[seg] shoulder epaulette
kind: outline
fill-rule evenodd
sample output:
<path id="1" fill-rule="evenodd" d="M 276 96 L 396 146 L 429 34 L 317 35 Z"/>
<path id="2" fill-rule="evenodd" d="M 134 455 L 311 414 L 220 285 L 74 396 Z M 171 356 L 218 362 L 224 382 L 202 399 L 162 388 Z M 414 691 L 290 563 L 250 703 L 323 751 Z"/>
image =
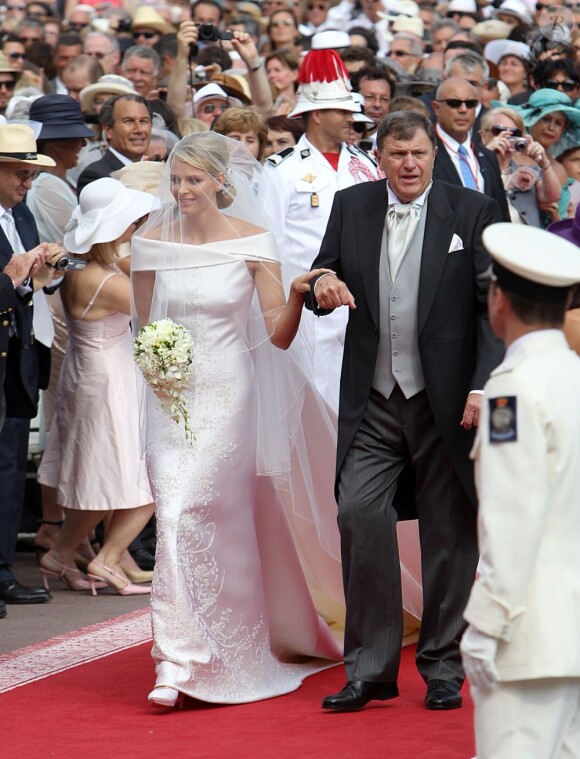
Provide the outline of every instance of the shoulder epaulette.
<path id="1" fill-rule="evenodd" d="M 265 160 L 273 166 L 277 166 L 279 165 L 294 152 L 294 147 L 288 147 L 283 150 L 277 153 L 270 156 Z"/>
<path id="2" fill-rule="evenodd" d="M 378 164 L 375 158 L 355 144 L 347 145 L 347 150 L 353 155 L 360 157 L 361 155 L 368 159 L 372 164 L 373 166 L 377 166 Z"/>

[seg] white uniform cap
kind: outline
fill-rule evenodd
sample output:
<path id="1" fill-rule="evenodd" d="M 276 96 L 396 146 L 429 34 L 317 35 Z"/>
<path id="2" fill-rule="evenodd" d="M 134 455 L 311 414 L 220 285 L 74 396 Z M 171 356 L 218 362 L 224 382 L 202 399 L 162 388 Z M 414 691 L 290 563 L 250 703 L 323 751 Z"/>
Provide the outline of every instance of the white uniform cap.
<path id="1" fill-rule="evenodd" d="M 446 14 L 454 12 L 472 14 L 477 14 L 478 10 L 476 0 L 451 0 L 446 9 Z"/>
<path id="2" fill-rule="evenodd" d="M 499 271 L 494 267 L 500 287 L 505 285 L 505 289 L 533 300 L 551 300 L 550 291 L 568 288 L 580 282 L 580 250 L 576 245 L 547 231 L 535 227 L 508 223 L 499 223 L 488 226 L 484 231 L 482 238 L 485 246 L 494 260 L 500 265 Z M 509 277 L 501 272 L 501 267 L 509 273 Z"/>
<path id="3" fill-rule="evenodd" d="M 339 49 L 349 47 L 351 44 L 350 37 L 347 32 L 335 30 L 327 30 L 315 34 L 312 36 L 311 45 L 311 50 L 330 49 Z"/>

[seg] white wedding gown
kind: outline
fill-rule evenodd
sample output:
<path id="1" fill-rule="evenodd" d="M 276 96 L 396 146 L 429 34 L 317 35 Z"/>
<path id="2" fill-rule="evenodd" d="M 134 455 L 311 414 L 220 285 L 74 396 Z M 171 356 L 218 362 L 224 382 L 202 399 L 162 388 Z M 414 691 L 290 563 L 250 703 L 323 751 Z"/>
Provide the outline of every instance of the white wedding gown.
<path id="1" fill-rule="evenodd" d="M 343 614 L 342 584 L 339 561 L 320 546 L 318 535 L 323 528 L 336 557 L 340 549 L 332 489 L 336 439 L 317 426 L 308 445 L 317 460 L 317 485 L 328 505 L 322 527 L 299 517 L 290 492 L 278 489 L 270 478 L 257 476 L 256 456 L 258 413 L 258 393 L 254 359 L 247 336 L 255 284 L 247 265 L 248 251 L 274 247 L 271 234 L 202 246 L 177 246 L 189 263 L 179 261 L 180 273 L 162 270 L 172 245 L 141 238 L 133 238 L 133 261 L 137 270 L 157 269 L 155 289 L 166 293 L 169 317 L 185 326 L 193 335 L 194 355 L 186 403 L 195 440 L 187 442 L 183 428 L 161 410 L 150 392 L 147 420 L 147 467 L 157 509 L 157 541 L 156 566 L 151 598 L 154 641 L 153 656 L 157 664 L 158 684 L 168 685 L 194 698 L 215 703 L 244 703 L 276 696 L 296 690 L 305 677 L 341 659 L 341 649 L 315 607 L 312 596 L 327 618 Z M 302 414 L 316 425 L 316 392 L 306 388 Z M 305 489 L 297 462 L 293 461 L 294 498 Z"/>

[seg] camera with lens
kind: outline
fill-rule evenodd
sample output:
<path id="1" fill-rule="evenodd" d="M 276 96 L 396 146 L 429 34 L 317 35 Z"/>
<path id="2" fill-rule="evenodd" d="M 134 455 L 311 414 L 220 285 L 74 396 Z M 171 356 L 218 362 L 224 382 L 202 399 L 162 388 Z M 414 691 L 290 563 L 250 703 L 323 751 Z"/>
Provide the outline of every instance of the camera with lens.
<path id="1" fill-rule="evenodd" d="M 199 31 L 198 36 L 199 41 L 204 42 L 215 42 L 221 40 L 229 40 L 233 39 L 233 34 L 230 32 L 223 32 L 212 24 L 208 23 L 203 23 L 198 26 Z"/>
<path id="2" fill-rule="evenodd" d="M 523 137 L 509 137 L 508 141 L 510 149 L 519 152 L 525 152 L 528 145 L 528 141 Z"/>
<path id="3" fill-rule="evenodd" d="M 120 19 L 118 23 L 117 29 L 116 31 L 120 33 L 126 33 L 131 31 L 132 27 L 132 19 Z"/>

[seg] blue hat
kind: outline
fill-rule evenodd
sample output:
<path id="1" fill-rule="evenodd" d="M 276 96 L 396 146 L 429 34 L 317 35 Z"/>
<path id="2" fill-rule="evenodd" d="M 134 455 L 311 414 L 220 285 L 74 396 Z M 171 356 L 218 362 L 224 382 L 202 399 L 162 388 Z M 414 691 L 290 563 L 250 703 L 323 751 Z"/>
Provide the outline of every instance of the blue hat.
<path id="1" fill-rule="evenodd" d="M 576 108 L 569 96 L 562 92 L 548 88 L 542 88 L 532 93 L 527 104 L 519 106 L 511 104 L 507 106 L 521 115 L 525 126 L 528 130 L 535 125 L 539 120 L 550 113 L 561 112 L 566 116 L 567 122 L 562 138 L 550 149 L 550 153 L 557 156 L 575 144 L 580 144 L 580 108 Z M 504 103 L 497 101 L 491 101 L 491 108 L 506 107 Z"/>
<path id="2" fill-rule="evenodd" d="M 29 115 L 30 120 L 42 123 L 42 129 L 36 140 L 42 141 L 49 140 L 59 140 L 94 137 L 94 132 L 85 125 L 79 103 L 73 98 L 67 95 L 54 94 L 40 97 L 31 104 Z"/>

